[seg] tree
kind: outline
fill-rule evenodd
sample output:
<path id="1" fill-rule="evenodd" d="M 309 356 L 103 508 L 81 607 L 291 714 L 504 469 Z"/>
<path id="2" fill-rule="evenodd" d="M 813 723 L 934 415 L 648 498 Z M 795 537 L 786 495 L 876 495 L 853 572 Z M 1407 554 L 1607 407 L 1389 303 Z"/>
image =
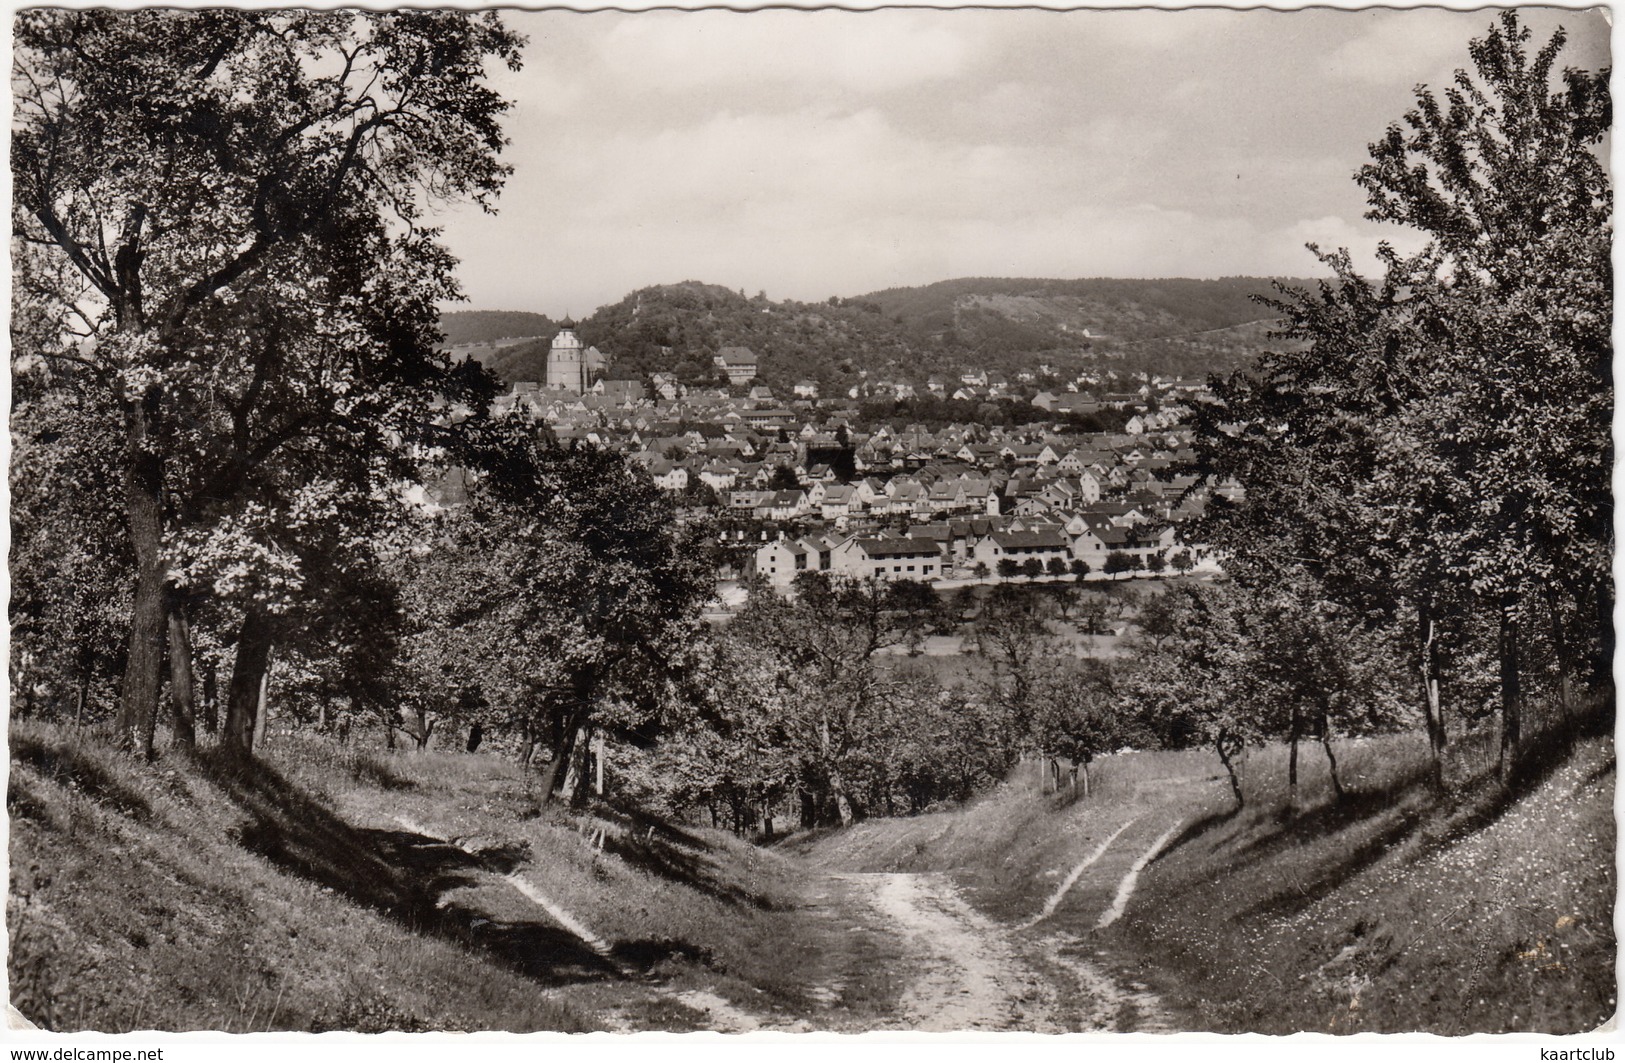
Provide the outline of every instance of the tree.
<path id="1" fill-rule="evenodd" d="M 1089 564 L 1081 559 L 1074 559 L 1070 565 L 1070 571 L 1073 576 L 1080 580 L 1087 576 L 1090 570 Z"/>
<path id="2" fill-rule="evenodd" d="M 99 391 L 73 369 L 38 363 L 12 373 L 11 557 L 10 610 L 13 702 L 20 714 L 38 711 L 43 701 L 59 716 L 85 724 L 100 716 L 101 694 L 122 664 L 131 559 L 125 530 L 116 503 L 119 434 Z M 14 341 L 24 347 L 22 331 L 14 327 Z"/>
<path id="3" fill-rule="evenodd" d="M 442 283 L 389 298 L 433 301 L 447 296 L 450 261 L 420 221 L 425 202 L 468 197 L 488 207 L 507 171 L 495 158 L 503 142 L 497 119 L 507 105 L 482 83 L 488 57 L 517 66 L 519 42 L 494 16 L 446 12 L 32 10 L 16 20 L 17 113 L 13 139 L 14 225 L 22 244 L 17 267 L 61 338 L 38 353 L 86 368 L 120 409 L 124 438 L 120 476 L 136 578 L 119 719 L 121 739 L 150 753 L 170 595 L 166 500 L 177 463 L 203 462 L 187 449 L 191 400 L 202 398 L 222 350 L 239 352 L 253 342 L 222 330 L 223 319 L 261 320 L 232 310 L 249 298 L 292 309 L 323 294 L 311 274 L 287 266 L 318 260 L 320 247 L 341 247 L 366 224 L 397 253 L 430 265 Z M 245 422 L 262 411 L 259 382 L 298 374 L 274 341 L 271 355 L 227 393 Z M 350 416 L 368 416 L 365 401 Z"/>
<path id="4" fill-rule="evenodd" d="M 543 794 L 576 797 L 590 742 L 596 732 L 656 734 L 673 689 L 684 682 L 685 657 L 695 637 L 700 605 L 711 591 L 711 576 L 692 530 L 678 529 L 666 498 L 646 475 L 612 452 L 536 440 L 520 426 L 512 426 L 494 443 L 487 473 L 475 483 L 467 507 L 440 517 L 436 537 L 414 555 L 411 582 L 413 629 L 408 632 L 410 689 L 422 691 L 428 711 L 454 716 L 470 691 L 505 715 L 504 722 L 551 751 L 542 779 Z"/>
<path id="5" fill-rule="evenodd" d="M 789 491 L 800 490 L 800 482 L 793 468 L 785 465 L 778 465 L 774 469 L 769 480 L 767 489 L 775 491 Z"/>
<path id="6" fill-rule="evenodd" d="M 902 688 L 898 680 L 876 667 L 875 654 L 903 640 L 902 616 L 885 584 L 874 580 L 855 580 L 813 572 L 796 577 L 793 601 L 759 588 L 729 625 L 729 637 L 738 639 L 770 669 L 779 717 L 775 724 L 794 771 L 805 826 L 828 822 L 850 823 L 862 810 L 863 777 L 873 772 L 872 751 L 884 746 L 894 699 Z"/>
<path id="7" fill-rule="evenodd" d="M 1135 669 L 1128 673 L 1121 688 L 1121 706 L 1126 715 L 1139 721 L 1169 748 L 1211 745 L 1225 767 L 1238 809 L 1245 801 L 1234 761 L 1247 745 L 1259 742 L 1265 733 L 1248 690 L 1243 646 L 1245 613 L 1237 608 L 1232 586 L 1182 583 L 1169 588 L 1161 597 L 1167 600 L 1168 618 L 1167 633 L 1158 645 L 1142 644 Z"/>
<path id="8" fill-rule="evenodd" d="M 1039 558 L 1028 558 L 1020 563 L 1020 571 L 1022 575 L 1029 579 L 1036 578 L 1044 573 L 1044 564 Z"/>
<path id="9" fill-rule="evenodd" d="M 1020 574 L 1021 568 L 1020 563 L 1014 558 L 1006 557 L 1000 559 L 997 564 L 997 572 L 1000 578 L 1006 580 L 1013 579 Z"/>
<path id="10" fill-rule="evenodd" d="M 1134 560 L 1129 554 L 1123 551 L 1114 550 L 1108 552 L 1104 565 L 1104 571 L 1108 577 L 1115 578 L 1119 573 L 1133 571 L 1135 567 Z"/>
<path id="11" fill-rule="evenodd" d="M 1057 641 L 1051 630 L 1054 608 L 1051 598 L 1017 586 L 995 586 L 985 600 L 975 628 L 979 649 L 992 665 L 994 699 L 1005 708 L 1012 723 L 1014 741 L 1019 743 L 1028 741 L 1040 680 L 1056 657 Z"/>
<path id="12" fill-rule="evenodd" d="M 1532 638 L 1528 620 L 1545 615 L 1562 659 L 1559 697 L 1582 670 L 1600 681 L 1611 647 L 1612 588 L 1603 572 L 1612 553 L 1608 468 L 1611 462 L 1610 280 L 1611 192 L 1599 149 L 1612 118 L 1606 72 L 1565 71 L 1562 90 L 1551 89 L 1562 32 L 1531 56 L 1528 32 L 1510 10 L 1470 50 L 1475 72 L 1459 71 L 1443 101 L 1421 88 L 1414 109 L 1371 148 L 1373 161 L 1358 173 L 1374 218 L 1416 227 L 1432 242 L 1409 259 L 1383 248 L 1379 280 L 1359 277 L 1345 251 L 1321 256 L 1337 277 L 1314 293 L 1289 291 L 1275 306 L 1304 350 L 1270 356 L 1247 378 L 1234 377 L 1218 390 L 1218 405 L 1199 411 L 1198 449 L 1210 470 L 1233 477 L 1247 489 L 1241 506 L 1214 505 L 1212 530 L 1239 578 L 1259 584 L 1301 571 L 1318 583 L 1322 594 L 1384 624 L 1402 619 L 1411 626 L 1411 657 L 1440 787 L 1447 728 L 1446 659 L 1471 660 L 1468 644 L 1484 639 L 1472 613 L 1494 615 L 1504 759 L 1515 760 Z"/>
<path id="13" fill-rule="evenodd" d="M 918 655 L 923 649 L 926 638 L 940 623 L 945 613 L 944 604 L 930 584 L 915 580 L 898 579 L 889 582 L 890 607 L 896 611 L 903 642 L 908 648 L 911 655 Z"/>
<path id="14" fill-rule="evenodd" d="M 1034 742 L 1053 766 L 1054 758 L 1066 758 L 1083 771 L 1084 796 L 1090 793 L 1089 766 L 1098 756 L 1139 738 L 1139 734 L 1120 711 L 1110 668 L 1098 662 L 1080 662 L 1074 666 L 1048 677 L 1033 720 Z"/>
<path id="15" fill-rule="evenodd" d="M 1053 557 L 1048 560 L 1045 567 L 1048 573 L 1053 576 L 1064 576 L 1067 572 L 1067 564 L 1065 560 L 1059 557 Z"/>
<path id="16" fill-rule="evenodd" d="M 1494 520 L 1445 513 L 1440 531 L 1458 536 L 1469 558 L 1470 591 L 1498 614 L 1504 755 L 1514 752 L 1520 736 L 1520 619 L 1534 587 L 1559 585 L 1577 608 L 1567 609 L 1569 633 L 1553 633 L 1566 650 L 1572 633 L 1611 643 L 1612 583 L 1611 429 L 1611 185 L 1601 150 L 1611 127 L 1610 71 L 1563 70 L 1561 88 L 1553 91 L 1554 71 L 1566 39 L 1561 29 L 1535 53 L 1515 11 L 1505 11 L 1486 36 L 1470 44 L 1474 74 L 1459 70 L 1445 103 L 1421 89 L 1414 108 L 1376 144 L 1357 178 L 1368 194 L 1372 218 L 1412 226 L 1428 235 L 1440 267 L 1421 287 L 1437 317 L 1435 350 L 1447 386 L 1431 388 L 1424 405 L 1444 419 L 1430 449 Z"/>
<path id="17" fill-rule="evenodd" d="M 1171 566 L 1180 574 L 1187 574 L 1195 568 L 1195 562 L 1192 553 L 1189 549 L 1181 549 L 1174 554 L 1170 560 Z"/>

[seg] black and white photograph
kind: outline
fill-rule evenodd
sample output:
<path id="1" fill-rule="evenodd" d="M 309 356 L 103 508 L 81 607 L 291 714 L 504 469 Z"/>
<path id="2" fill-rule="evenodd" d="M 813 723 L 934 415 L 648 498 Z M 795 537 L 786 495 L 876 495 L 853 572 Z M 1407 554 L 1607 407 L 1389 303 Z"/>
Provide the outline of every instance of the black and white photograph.
<path id="1" fill-rule="evenodd" d="M 699 1032 L 717 1046 L 985 1038 L 1042 1052 L 1194 1045 L 1191 1035 L 1331 1035 L 1315 1045 L 1376 1047 L 1360 1035 L 1517 1036 L 1527 1050 L 1601 1051 L 1617 1039 L 1611 11 L 1603 7 L 626 9 L 12 6 L 6 1034 L 15 1049 L 139 1047 L 127 1060 L 338 1058 L 540 1058 L 565 1038 L 447 1039 L 452 1034 L 598 1034 L 597 1047 Z"/>

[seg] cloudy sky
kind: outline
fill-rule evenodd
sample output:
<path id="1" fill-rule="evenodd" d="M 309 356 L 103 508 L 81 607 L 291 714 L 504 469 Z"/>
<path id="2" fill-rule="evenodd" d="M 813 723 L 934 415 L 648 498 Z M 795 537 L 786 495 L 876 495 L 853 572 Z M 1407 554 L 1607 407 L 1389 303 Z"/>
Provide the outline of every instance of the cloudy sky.
<path id="1" fill-rule="evenodd" d="M 513 174 L 495 218 L 457 209 L 442 218 L 472 307 L 583 315 L 640 287 L 695 278 L 777 298 L 818 299 L 965 276 L 1124 277 L 1315 273 L 1306 241 L 1369 251 L 1379 238 L 1406 236 L 1363 221 L 1364 196 L 1351 179 L 1372 140 L 1407 110 L 1414 84 L 1442 85 L 1494 14 L 1424 9 L 1376 11 L 1022 11 L 516 12 L 504 17 L 529 38 L 523 72 L 499 74 L 495 84 L 517 103 L 509 118 Z M 1567 65 L 1595 68 L 1608 64 L 1608 25 L 1596 11 L 1527 9 L 1524 17 L 1543 39 L 1560 23 L 1570 31 Z"/>

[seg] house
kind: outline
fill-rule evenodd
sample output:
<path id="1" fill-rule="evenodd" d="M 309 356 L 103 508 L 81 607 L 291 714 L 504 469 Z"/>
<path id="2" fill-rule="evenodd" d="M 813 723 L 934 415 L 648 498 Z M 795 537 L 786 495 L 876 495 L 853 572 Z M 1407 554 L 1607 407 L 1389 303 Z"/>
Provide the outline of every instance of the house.
<path id="1" fill-rule="evenodd" d="M 821 518 L 827 521 L 842 522 L 851 515 L 863 513 L 865 508 L 854 487 L 836 484 L 826 486 L 814 484 L 815 489 L 821 488 L 821 496 L 817 501 Z"/>
<path id="2" fill-rule="evenodd" d="M 806 512 L 806 497 L 802 491 L 780 491 L 764 492 L 754 509 L 754 514 L 758 519 L 780 521 L 790 520 Z"/>
<path id="3" fill-rule="evenodd" d="M 687 468 L 682 465 L 663 458 L 657 458 L 648 464 L 649 471 L 656 485 L 666 492 L 683 492 L 688 487 L 689 477 Z"/>
<path id="4" fill-rule="evenodd" d="M 732 489 L 738 481 L 740 473 L 739 466 L 729 464 L 713 463 L 702 467 L 699 474 L 700 479 L 714 490 L 720 492 Z"/>
<path id="5" fill-rule="evenodd" d="M 1047 565 L 1052 558 L 1068 562 L 1072 559 L 1072 545 L 1066 536 L 1055 527 L 1041 530 L 991 532 L 977 541 L 970 553 L 970 560 L 974 563 L 985 564 L 990 571 L 996 571 L 999 561 L 1012 560 L 1021 564 L 1033 558 Z"/>
<path id="6" fill-rule="evenodd" d="M 765 500 L 770 498 L 777 493 L 757 489 L 743 488 L 729 490 L 727 497 L 727 505 L 730 510 L 741 515 L 754 515 Z"/>
<path id="7" fill-rule="evenodd" d="M 794 386 L 794 393 L 798 398 L 815 399 L 819 396 L 819 386 L 816 381 L 808 380 L 798 381 Z"/>
<path id="8" fill-rule="evenodd" d="M 833 551 L 831 569 L 856 578 L 885 580 L 906 579 L 933 581 L 942 578 L 944 569 L 942 553 L 933 539 L 907 536 L 881 536 L 849 539 Z"/>
<path id="9" fill-rule="evenodd" d="M 640 380 L 609 380 L 601 379 L 592 386 L 592 392 L 596 395 L 600 396 L 613 406 L 631 407 L 645 400 L 647 391 Z"/>
<path id="10" fill-rule="evenodd" d="M 1083 393 L 1067 393 L 1056 397 L 1049 408 L 1051 412 L 1064 415 L 1088 415 L 1098 413 L 1101 408 L 1101 403 L 1091 396 Z"/>
<path id="11" fill-rule="evenodd" d="M 676 401 L 682 394 L 682 388 L 674 375 L 667 373 L 654 373 L 651 378 L 651 382 L 655 390 L 661 398 L 667 401 Z"/>
<path id="12" fill-rule="evenodd" d="M 720 349 L 714 359 L 714 364 L 727 373 L 730 385 L 745 385 L 758 376 L 758 356 L 748 348 L 737 346 L 725 346 Z"/>
<path id="13" fill-rule="evenodd" d="M 842 541 L 825 535 L 794 540 L 781 538 L 765 544 L 756 550 L 752 560 L 754 573 L 776 588 L 790 587 L 796 577 L 807 571 L 830 571 L 833 551 Z"/>

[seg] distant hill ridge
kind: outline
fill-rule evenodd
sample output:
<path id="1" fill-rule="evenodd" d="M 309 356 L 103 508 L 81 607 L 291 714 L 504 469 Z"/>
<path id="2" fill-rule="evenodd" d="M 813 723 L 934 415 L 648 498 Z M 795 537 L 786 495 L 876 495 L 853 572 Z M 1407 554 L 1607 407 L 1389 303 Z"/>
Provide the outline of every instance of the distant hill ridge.
<path id="1" fill-rule="evenodd" d="M 1241 368 L 1271 345 L 1272 315 L 1256 298 L 1275 295 L 1277 283 L 1305 287 L 1315 282 L 1289 278 L 1231 277 L 1218 279 L 1113 279 L 965 278 L 818 302 L 778 301 L 695 280 L 643 288 L 597 310 L 577 326 L 583 340 L 610 354 L 615 378 L 644 378 L 656 372 L 674 373 L 687 383 L 716 383 L 715 354 L 724 346 L 747 346 L 761 358 L 760 378 L 778 390 L 802 380 L 817 380 L 825 395 L 843 392 L 857 383 L 891 379 L 922 383 L 931 375 L 954 376 L 969 368 L 1016 372 L 1046 364 L 1072 369 L 1094 364 L 1121 372 L 1197 376 Z M 499 311 L 457 311 L 442 317 L 449 344 L 483 344 L 518 336 L 537 336 L 529 343 L 472 352 L 507 381 L 541 379 L 547 349 L 559 325 L 544 315 Z"/>

